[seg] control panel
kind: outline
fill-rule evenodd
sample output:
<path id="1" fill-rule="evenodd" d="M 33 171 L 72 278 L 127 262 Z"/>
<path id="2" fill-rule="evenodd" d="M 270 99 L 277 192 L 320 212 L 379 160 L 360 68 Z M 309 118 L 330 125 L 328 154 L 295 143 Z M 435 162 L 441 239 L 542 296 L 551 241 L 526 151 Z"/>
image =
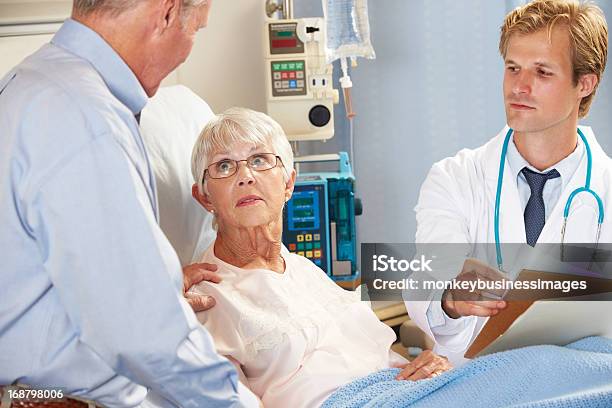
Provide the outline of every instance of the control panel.
<path id="1" fill-rule="evenodd" d="M 330 273 L 329 235 L 327 189 L 327 181 L 313 176 L 313 180 L 303 180 L 300 184 L 296 183 L 292 198 L 287 204 L 283 220 L 283 242 L 290 252 L 306 257 L 323 269 L 326 273 Z"/>
<path id="2" fill-rule="evenodd" d="M 273 87 L 272 88 L 272 93 L 274 96 L 293 95 L 307 95 L 307 90 L 305 84 L 305 60 L 295 60 L 293 61 L 279 61 L 271 62 L 271 70 Z"/>

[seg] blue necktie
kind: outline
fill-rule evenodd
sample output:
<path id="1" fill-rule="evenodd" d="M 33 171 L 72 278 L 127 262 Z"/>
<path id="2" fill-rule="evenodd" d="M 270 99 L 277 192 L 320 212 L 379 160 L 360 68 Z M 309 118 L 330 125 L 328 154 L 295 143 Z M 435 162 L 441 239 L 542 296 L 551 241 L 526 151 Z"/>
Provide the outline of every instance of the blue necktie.
<path id="1" fill-rule="evenodd" d="M 545 224 L 545 207 L 543 197 L 543 191 L 546 180 L 560 177 L 558 171 L 554 169 L 546 173 L 539 173 L 531 170 L 526 167 L 521 170 L 531 190 L 531 194 L 524 211 L 524 219 L 527 244 L 534 247 Z"/>

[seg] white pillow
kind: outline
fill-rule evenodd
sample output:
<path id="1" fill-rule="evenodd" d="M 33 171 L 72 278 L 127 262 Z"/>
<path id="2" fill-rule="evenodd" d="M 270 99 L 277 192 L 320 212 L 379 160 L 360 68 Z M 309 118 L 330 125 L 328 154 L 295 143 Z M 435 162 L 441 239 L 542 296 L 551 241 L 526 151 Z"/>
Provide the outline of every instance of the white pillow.
<path id="1" fill-rule="evenodd" d="M 213 241 L 216 235 L 211 225 L 212 216 L 192 198 L 191 189 L 193 182 L 190 166 L 192 148 L 202 129 L 214 114 L 206 102 L 185 86 L 179 85 L 160 88 L 156 95 L 150 99 L 141 114 L 140 128 L 155 175 L 157 187 L 161 228 L 175 249 L 183 266 L 196 261 L 199 256 Z"/>

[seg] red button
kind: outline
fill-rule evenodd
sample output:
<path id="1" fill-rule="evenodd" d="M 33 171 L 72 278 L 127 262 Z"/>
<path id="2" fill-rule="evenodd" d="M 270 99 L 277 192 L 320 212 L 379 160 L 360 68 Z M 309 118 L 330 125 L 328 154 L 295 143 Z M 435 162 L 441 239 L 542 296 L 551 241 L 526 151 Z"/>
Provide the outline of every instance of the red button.
<path id="1" fill-rule="evenodd" d="M 281 79 L 288 79 L 288 73 L 286 72 L 282 72 L 281 75 Z"/>
<path id="2" fill-rule="evenodd" d="M 296 244 L 289 244 L 289 250 L 294 251 L 296 250 Z"/>
<path id="3" fill-rule="evenodd" d="M 294 71 L 290 71 L 289 74 L 289 79 L 295 79 L 296 77 L 296 73 Z"/>

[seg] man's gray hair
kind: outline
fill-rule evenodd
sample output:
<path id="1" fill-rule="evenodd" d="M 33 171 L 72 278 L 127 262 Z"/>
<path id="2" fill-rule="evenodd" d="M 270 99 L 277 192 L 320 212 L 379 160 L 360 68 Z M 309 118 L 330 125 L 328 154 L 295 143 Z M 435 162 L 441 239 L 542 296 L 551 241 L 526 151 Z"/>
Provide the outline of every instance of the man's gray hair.
<path id="1" fill-rule="evenodd" d="M 235 143 L 246 143 L 261 147 L 265 146 L 272 150 L 269 152 L 280 156 L 284 169 L 284 178 L 287 183 L 293 170 L 294 158 L 291 146 L 282 128 L 274 119 L 263 113 L 244 108 L 234 107 L 227 110 L 211 119 L 202 131 L 194 146 L 192 153 L 191 168 L 193 177 L 201 194 L 206 192 L 204 173 L 209 164 L 209 160 L 217 153 L 228 151 Z"/>
<path id="2" fill-rule="evenodd" d="M 142 1 L 149 1 L 147 0 L 73 0 L 73 13 L 79 15 L 86 15 L 92 12 L 96 12 L 100 11 L 103 12 L 120 13 L 133 7 L 138 3 Z M 183 6 L 187 8 L 198 6 L 208 1 L 209 0 L 182 0 Z"/>

